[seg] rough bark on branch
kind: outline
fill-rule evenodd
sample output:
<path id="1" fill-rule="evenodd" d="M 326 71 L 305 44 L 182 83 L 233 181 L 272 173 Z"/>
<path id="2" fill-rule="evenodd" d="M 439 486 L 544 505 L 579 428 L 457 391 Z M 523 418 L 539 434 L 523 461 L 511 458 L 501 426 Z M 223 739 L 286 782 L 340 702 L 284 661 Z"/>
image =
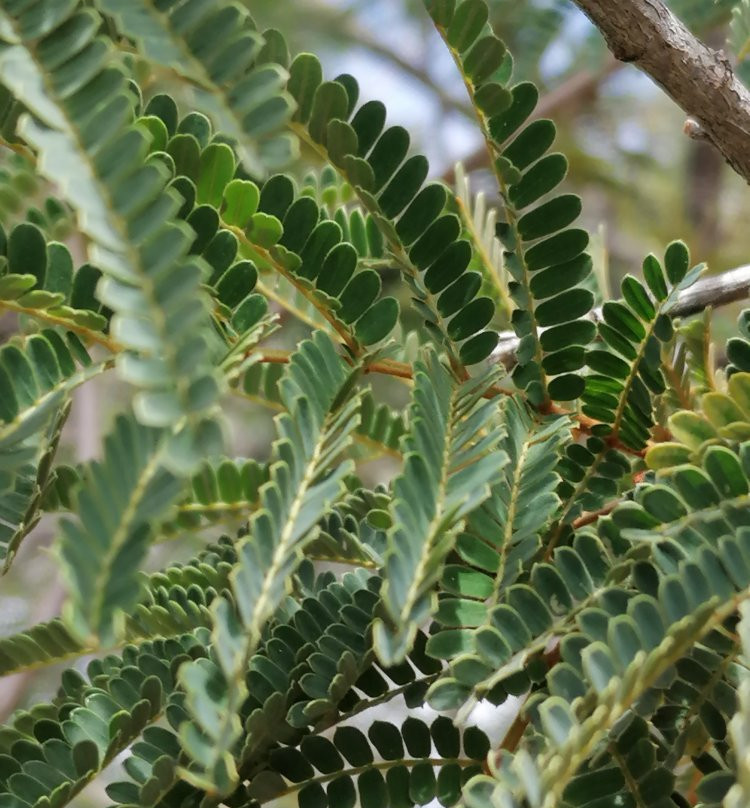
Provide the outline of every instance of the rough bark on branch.
<path id="1" fill-rule="evenodd" d="M 574 0 L 577 6 L 588 16 L 604 37 L 611 52 L 620 61 L 632 63 L 652 78 L 699 125 L 700 136 L 708 139 L 722 154 L 735 171 L 750 183 L 750 92 L 735 75 L 729 61 L 722 51 L 715 51 L 696 38 L 660 0 Z"/>
<path id="2" fill-rule="evenodd" d="M 703 278 L 681 293 L 676 303 L 669 313 L 672 318 L 685 317 L 700 313 L 710 306 L 714 308 L 744 299 L 750 295 L 750 265 L 746 265 L 728 271 L 722 274 Z M 520 341 L 513 331 L 500 332 L 498 344 L 492 355 L 492 361 L 501 363 L 510 368 L 516 364 L 515 353 Z M 591 318 L 597 322 L 601 320 L 601 309 L 596 309 L 591 312 Z"/>

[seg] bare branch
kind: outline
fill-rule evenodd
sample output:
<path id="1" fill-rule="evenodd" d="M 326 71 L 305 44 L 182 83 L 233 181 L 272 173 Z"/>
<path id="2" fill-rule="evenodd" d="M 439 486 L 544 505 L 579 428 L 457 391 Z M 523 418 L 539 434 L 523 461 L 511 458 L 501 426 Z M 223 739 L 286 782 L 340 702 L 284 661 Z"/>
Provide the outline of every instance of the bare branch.
<path id="1" fill-rule="evenodd" d="M 719 275 L 707 277 L 699 281 L 680 295 L 677 304 L 671 312 L 671 317 L 683 317 L 701 313 L 708 306 L 714 308 L 740 300 L 748 296 L 750 292 L 750 265 L 745 265 Z"/>
<path id="2" fill-rule="evenodd" d="M 750 92 L 735 75 L 728 59 L 723 52 L 714 50 L 696 38 L 676 16 L 659 0 L 573 0 L 600 31 L 613 55 L 622 62 L 632 63 L 652 78 L 698 125 L 700 129 L 691 128 L 713 143 L 736 172 L 750 183 Z"/>
<path id="3" fill-rule="evenodd" d="M 719 275 L 706 277 L 698 281 L 688 289 L 681 293 L 676 304 L 669 313 L 673 318 L 689 316 L 700 313 L 709 306 L 714 308 L 741 300 L 750 295 L 750 265 L 744 265 Z M 500 332 L 498 345 L 492 355 L 492 361 L 500 363 L 511 369 L 515 364 L 515 352 L 519 343 L 518 337 L 511 331 Z M 598 322 L 601 318 L 601 309 L 596 309 L 591 312 L 591 318 Z"/>

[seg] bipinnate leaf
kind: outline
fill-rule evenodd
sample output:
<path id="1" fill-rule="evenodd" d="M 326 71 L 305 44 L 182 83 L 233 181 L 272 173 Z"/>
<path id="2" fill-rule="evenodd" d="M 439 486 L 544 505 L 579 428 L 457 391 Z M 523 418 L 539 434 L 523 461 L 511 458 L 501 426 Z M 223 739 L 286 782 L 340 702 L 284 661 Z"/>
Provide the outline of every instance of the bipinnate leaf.
<path id="1" fill-rule="evenodd" d="M 168 435 L 165 431 L 143 426 L 130 417 L 119 416 L 105 442 L 103 460 L 91 462 L 83 473 L 81 486 L 76 495 L 77 520 L 63 519 L 58 551 L 70 595 L 64 610 L 65 623 L 75 637 L 89 645 L 97 641 L 106 647 L 121 637 L 125 616 L 139 601 L 141 594 L 139 570 L 160 517 L 167 512 L 181 490 L 180 481 L 164 467 Z"/>
<path id="2" fill-rule="evenodd" d="M 288 369 L 279 382 L 280 397 L 285 409 L 276 419 L 277 439 L 273 447 L 268 480 L 259 490 L 260 506 L 250 521 L 248 536 L 238 545 L 238 560 L 231 574 L 232 600 L 218 598 L 213 608 L 215 662 L 187 665 L 180 674 L 193 720 L 181 728 L 181 744 L 194 764 L 185 770 L 185 777 L 197 786 L 218 794 L 227 794 L 238 778 L 230 757 L 241 728 L 235 716 L 246 695 L 244 680 L 245 665 L 261 640 L 262 630 L 283 597 L 287 583 L 300 561 L 302 547 L 316 536 L 316 523 L 342 492 L 343 481 L 352 466 L 340 459 L 358 423 L 359 400 L 354 385 L 359 368 L 347 366 L 328 337 L 317 331 L 311 340 L 303 342 L 291 358 Z M 207 697 L 206 682 L 214 682 Z"/>
<path id="3" fill-rule="evenodd" d="M 374 642 L 379 657 L 386 665 L 401 662 L 411 648 L 418 626 L 430 617 L 435 607 L 434 585 L 440 576 L 444 559 L 451 549 L 464 518 L 489 495 L 489 482 L 508 460 L 507 454 L 495 448 L 500 434 L 495 418 L 497 412 L 495 404 L 482 398 L 494 376 L 485 374 L 461 383 L 442 365 L 433 351 L 428 351 L 416 369 L 413 399 L 409 414 L 410 430 L 401 441 L 405 467 L 394 483 L 390 513 L 392 526 L 388 535 L 383 596 L 384 617 L 374 625 Z"/>

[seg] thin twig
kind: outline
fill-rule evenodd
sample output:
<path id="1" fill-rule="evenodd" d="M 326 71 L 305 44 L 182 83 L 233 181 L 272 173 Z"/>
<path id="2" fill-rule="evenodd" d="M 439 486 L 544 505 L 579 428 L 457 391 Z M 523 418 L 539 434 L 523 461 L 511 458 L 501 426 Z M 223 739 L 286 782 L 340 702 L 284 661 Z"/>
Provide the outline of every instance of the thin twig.
<path id="1" fill-rule="evenodd" d="M 595 522 L 602 516 L 606 516 L 610 513 L 620 504 L 621 500 L 613 500 L 597 510 L 585 513 L 573 521 L 572 528 L 575 530 Z"/>
<path id="2" fill-rule="evenodd" d="M 670 317 L 685 317 L 700 313 L 708 306 L 717 307 L 741 300 L 750 294 L 750 265 L 744 265 L 719 275 L 703 278 L 679 295 L 677 302 L 669 312 Z M 499 342 L 491 356 L 492 360 L 511 368 L 515 363 L 515 354 L 520 340 L 511 330 L 499 333 Z M 600 321 L 602 316 L 601 307 L 591 311 L 591 318 L 596 322 Z"/>
<path id="3" fill-rule="evenodd" d="M 364 373 L 377 373 L 409 380 L 413 378 L 413 369 L 409 364 L 387 360 L 364 365 Z M 550 403 L 544 412 L 548 414 L 566 415 L 575 418 L 579 432 L 590 433 L 598 422 L 582 414 L 566 410 Z M 279 350 L 266 350 L 261 353 L 258 359 L 259 363 L 287 364 L 290 360 L 291 352 Z M 500 396 L 513 395 L 519 391 L 494 385 L 486 390 L 482 397 L 486 399 L 492 399 Z M 644 455 L 643 451 L 633 450 L 615 438 L 609 442 L 612 447 L 629 454 L 640 457 Z"/>

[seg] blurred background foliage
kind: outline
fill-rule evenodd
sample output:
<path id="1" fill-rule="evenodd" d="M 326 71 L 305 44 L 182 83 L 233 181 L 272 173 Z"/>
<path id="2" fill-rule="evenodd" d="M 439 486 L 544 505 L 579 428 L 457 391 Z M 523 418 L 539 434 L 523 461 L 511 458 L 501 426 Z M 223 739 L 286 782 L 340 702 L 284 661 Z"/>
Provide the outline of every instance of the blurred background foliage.
<path id="1" fill-rule="evenodd" d="M 565 0 L 489 0 L 493 25 L 515 56 L 515 80 L 531 79 L 540 86 L 540 110 L 558 124 L 558 147 L 569 159 L 568 189 L 583 196 L 585 224 L 594 235 L 593 248 L 600 283 L 612 289 L 626 272 L 638 273 L 644 255 L 677 237 L 686 240 L 696 261 L 707 261 L 711 272 L 722 272 L 748 262 L 747 188 L 710 146 L 683 134 L 685 115 L 653 83 L 634 68 L 612 60 L 600 35 L 572 3 Z M 359 80 L 363 100 L 377 98 L 386 102 L 390 122 L 402 124 L 411 133 L 413 148 L 429 156 L 432 176 L 454 183 L 456 161 L 464 164 L 472 192 L 484 192 L 489 207 L 498 202 L 479 131 L 474 123 L 461 80 L 419 0 L 243 0 L 262 29 L 281 29 L 294 52 L 313 51 L 322 60 L 327 77 L 349 72 Z M 50 543 L 55 531 L 54 521 L 47 518 L 22 549 L 23 558 L 0 584 L 0 634 L 10 634 L 57 613 L 62 599 L 54 555 L 36 552 Z M 697 35 L 717 50 L 724 49 L 742 76 L 750 81 L 750 0 L 669 0 L 669 5 Z M 0 219 L 6 227 L 31 215 L 83 257 L 83 245 L 70 242 L 69 214 L 50 200 L 16 154 L 0 153 L 0 170 L 8 181 L 0 185 Z M 110 379 L 83 387 L 66 430 L 61 460 L 75 462 L 95 456 L 115 402 L 124 392 Z M 4 680 L 0 688 L 0 720 L 12 711 L 53 695 L 60 669 L 51 669 Z M 271 422 L 261 417 L 250 422 L 240 412 L 228 414 L 236 448 L 263 456 Z M 154 569 L 185 556 L 209 538 L 205 534 L 157 546 L 149 563 Z M 718 352 L 733 328 L 739 305 L 720 310 L 712 322 Z M 78 808 L 107 805 L 102 783 L 95 783 L 75 801 Z M 176 91 L 167 75 L 149 74 L 146 92 Z M 298 169 L 300 179 L 316 164 L 314 155 L 302 152 Z M 395 384 L 390 396 L 395 404 L 405 400 L 404 389 Z M 375 477 L 393 472 L 387 464 L 365 472 Z M 736 6 L 734 27 L 729 25 Z"/>

